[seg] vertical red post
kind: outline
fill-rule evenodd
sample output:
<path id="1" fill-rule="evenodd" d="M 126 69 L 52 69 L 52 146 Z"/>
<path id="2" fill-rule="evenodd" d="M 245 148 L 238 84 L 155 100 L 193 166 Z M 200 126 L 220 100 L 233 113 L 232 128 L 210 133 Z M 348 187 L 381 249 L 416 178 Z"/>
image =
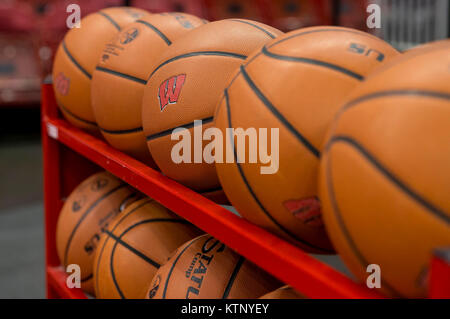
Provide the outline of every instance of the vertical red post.
<path id="1" fill-rule="evenodd" d="M 435 299 L 450 299 L 450 247 L 436 250 L 431 263 L 431 269 L 429 291 L 429 297 Z"/>
<path id="2" fill-rule="evenodd" d="M 41 126 L 43 154 L 44 190 L 45 229 L 46 251 L 46 271 L 48 266 L 59 266 L 59 261 L 56 250 L 55 239 L 55 233 L 58 213 L 61 207 L 60 180 L 60 163 L 59 159 L 60 153 L 59 144 L 54 137 L 57 132 L 46 126 L 45 118 L 56 118 L 58 114 L 51 84 L 43 84 L 41 88 Z M 49 286 L 48 274 L 47 277 L 47 298 L 56 298 L 59 296 Z M 51 130 L 52 138 L 49 134 L 49 128 Z"/>

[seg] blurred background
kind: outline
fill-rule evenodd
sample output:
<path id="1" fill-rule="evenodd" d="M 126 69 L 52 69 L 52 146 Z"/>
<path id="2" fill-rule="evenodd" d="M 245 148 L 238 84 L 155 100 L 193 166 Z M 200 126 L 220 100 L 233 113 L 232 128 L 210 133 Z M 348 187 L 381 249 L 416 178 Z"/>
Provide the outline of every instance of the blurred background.
<path id="1" fill-rule="evenodd" d="M 422 43 L 450 37 L 450 1 L 446 0 L 269 0 L 106 0 L 0 0 L 0 114 L 2 121 L 0 128 L 0 298 L 45 298 L 42 184 L 42 158 L 40 140 L 40 83 L 50 77 L 53 56 L 66 31 L 66 7 L 72 3 L 80 4 L 82 17 L 104 7 L 125 5 L 139 7 L 156 13 L 170 11 L 187 12 L 212 21 L 234 17 L 256 20 L 286 31 L 313 25 L 337 25 L 355 28 L 372 33 L 386 40 L 401 51 Z M 381 6 L 381 29 L 368 29 L 366 22 L 368 15 L 366 9 L 372 2 Z M 347 272 L 338 259 L 326 257 L 327 261 L 340 270 Z"/>

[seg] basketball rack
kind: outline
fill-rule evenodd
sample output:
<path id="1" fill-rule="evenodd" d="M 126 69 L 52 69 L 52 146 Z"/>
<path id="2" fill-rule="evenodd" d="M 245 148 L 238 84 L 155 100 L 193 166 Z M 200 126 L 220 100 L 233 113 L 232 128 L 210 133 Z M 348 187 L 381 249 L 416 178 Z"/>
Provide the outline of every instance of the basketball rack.
<path id="1" fill-rule="evenodd" d="M 43 158 L 44 166 L 45 233 L 46 247 L 46 285 L 48 298 L 88 298 L 81 289 L 67 287 L 66 282 L 67 276 L 57 256 L 55 238 L 57 219 L 65 199 L 78 184 L 92 174 L 103 169 L 108 171 L 140 191 L 144 193 L 221 241 L 240 254 L 282 281 L 290 285 L 306 296 L 312 298 L 384 298 L 384 296 L 354 281 L 322 262 L 309 255 L 299 248 L 257 226 L 250 223 L 212 201 L 166 177 L 135 159 L 115 149 L 99 138 L 91 135 L 69 124 L 59 113 L 51 84 L 43 84 L 41 106 Z M 436 254 L 432 259 L 429 292 L 429 298 L 450 298 L 450 258 L 448 252 Z"/>

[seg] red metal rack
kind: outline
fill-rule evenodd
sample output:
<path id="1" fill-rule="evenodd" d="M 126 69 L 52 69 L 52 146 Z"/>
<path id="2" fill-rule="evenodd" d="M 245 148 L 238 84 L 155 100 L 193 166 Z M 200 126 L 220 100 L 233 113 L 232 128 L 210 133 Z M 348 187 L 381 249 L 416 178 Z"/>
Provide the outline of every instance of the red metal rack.
<path id="1" fill-rule="evenodd" d="M 67 276 L 60 264 L 56 251 L 55 238 L 56 221 L 64 200 L 77 184 L 92 173 L 101 169 L 107 170 L 137 189 L 151 197 L 200 228 L 214 236 L 239 253 L 284 282 L 292 286 L 305 295 L 312 298 L 382 298 L 383 296 L 353 281 L 337 271 L 307 254 L 297 247 L 240 218 L 221 206 L 168 178 L 138 161 L 111 147 L 102 140 L 72 126 L 59 115 L 51 84 L 43 84 L 42 89 L 42 136 L 44 163 L 45 216 L 46 234 L 46 259 L 47 293 L 48 298 L 87 298 L 80 289 L 66 287 Z M 433 262 L 430 290 L 430 297 L 450 298 L 450 262 L 440 254 Z"/>

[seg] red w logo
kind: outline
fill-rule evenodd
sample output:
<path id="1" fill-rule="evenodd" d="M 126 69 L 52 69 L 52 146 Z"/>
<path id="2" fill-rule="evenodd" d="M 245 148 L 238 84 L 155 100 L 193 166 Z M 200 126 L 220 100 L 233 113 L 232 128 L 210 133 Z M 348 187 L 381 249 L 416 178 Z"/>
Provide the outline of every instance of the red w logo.
<path id="1" fill-rule="evenodd" d="M 185 74 L 181 74 L 164 81 L 159 87 L 158 98 L 160 103 L 160 107 L 161 111 L 169 104 L 175 104 L 178 100 L 180 93 L 185 81 L 186 76 Z"/>
<path id="2" fill-rule="evenodd" d="M 68 94 L 70 86 L 70 78 L 66 77 L 61 71 L 56 77 L 54 80 L 54 85 L 57 92 L 64 96 Z"/>
<path id="3" fill-rule="evenodd" d="M 323 227 L 323 221 L 321 215 L 321 208 L 319 200 L 315 197 L 311 197 L 295 200 L 288 200 L 283 203 L 284 207 L 291 213 L 292 213 L 294 217 L 298 218 L 306 224 L 306 225 L 314 227 Z"/>

